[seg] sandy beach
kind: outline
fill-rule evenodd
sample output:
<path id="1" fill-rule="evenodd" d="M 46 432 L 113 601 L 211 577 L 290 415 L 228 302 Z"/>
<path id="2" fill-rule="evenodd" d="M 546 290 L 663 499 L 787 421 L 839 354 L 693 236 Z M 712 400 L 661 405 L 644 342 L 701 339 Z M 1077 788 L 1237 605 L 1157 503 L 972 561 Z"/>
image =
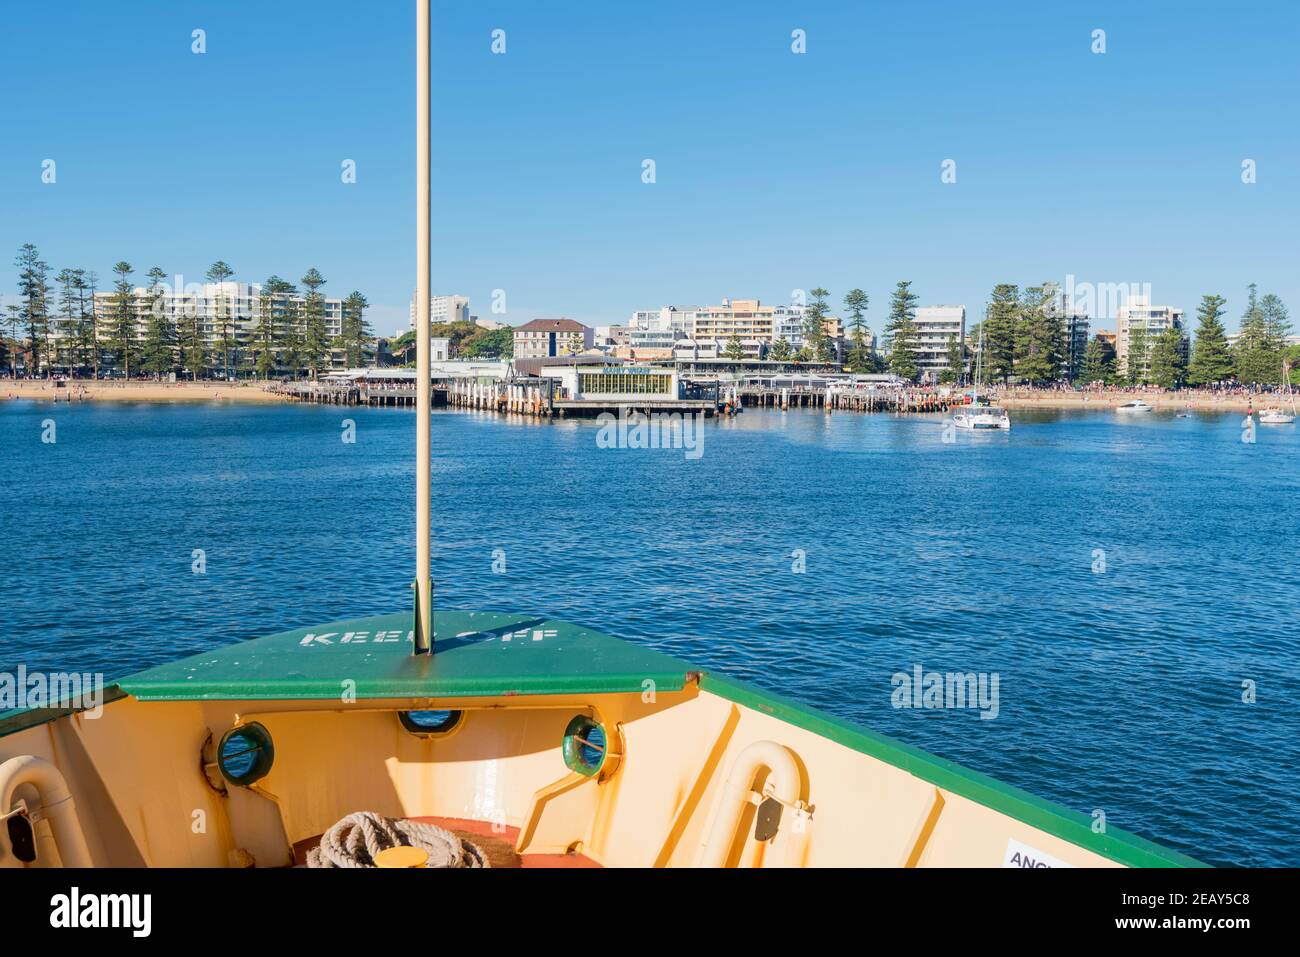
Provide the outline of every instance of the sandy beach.
<path id="1" fill-rule="evenodd" d="M 287 401 L 284 397 L 265 390 L 261 382 L 226 383 L 220 382 L 137 382 L 78 380 L 66 382 L 58 389 L 53 382 L 44 380 L 0 380 L 0 399 L 23 399 L 56 401 L 181 402 L 204 402 L 225 401 L 243 403 L 278 403 Z"/>
<path id="2" fill-rule="evenodd" d="M 1244 412 L 1250 409 L 1258 410 L 1273 405 L 1289 404 L 1283 395 L 1252 395 L 1192 391 L 1168 392 L 1157 390 L 1148 391 L 1060 392 L 1007 389 L 994 392 L 992 397 L 1007 408 L 1031 408 L 1084 410 L 1111 409 L 1124 403 L 1136 400 L 1145 401 L 1158 411 L 1171 411 L 1189 409 L 1206 412 Z"/>
<path id="3" fill-rule="evenodd" d="M 213 382 L 134 382 L 79 380 L 65 383 L 63 388 L 56 389 L 52 381 L 0 379 L 0 399 L 60 401 L 155 402 L 226 402 L 264 404 L 292 401 L 288 397 L 270 392 L 260 380 L 237 383 Z M 1188 409 L 1207 412 L 1244 412 L 1249 408 L 1257 410 L 1276 404 L 1288 404 L 1284 396 L 1201 392 L 1125 391 L 1085 392 L 1020 390 L 1012 388 L 993 391 L 990 397 L 1009 408 L 1033 408 L 1087 410 L 1107 410 L 1136 399 L 1146 401 L 1157 410 L 1170 411 Z"/>

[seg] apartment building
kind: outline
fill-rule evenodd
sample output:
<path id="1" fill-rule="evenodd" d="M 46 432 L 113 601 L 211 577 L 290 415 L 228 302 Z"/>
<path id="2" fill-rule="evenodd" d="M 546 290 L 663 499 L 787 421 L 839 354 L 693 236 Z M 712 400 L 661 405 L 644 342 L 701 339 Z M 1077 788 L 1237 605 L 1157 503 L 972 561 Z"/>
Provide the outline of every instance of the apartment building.
<path id="1" fill-rule="evenodd" d="M 638 310 L 633 313 L 627 325 L 628 329 L 638 329 L 649 332 L 661 332 L 670 331 L 680 333 L 684 336 L 689 336 L 693 328 L 694 318 L 700 307 L 688 305 L 675 305 L 646 310 Z"/>
<path id="2" fill-rule="evenodd" d="M 1184 321 L 1184 310 L 1164 305 L 1152 305 L 1146 297 L 1135 296 L 1117 310 L 1116 347 L 1117 363 L 1119 370 L 1127 374 L 1129 370 L 1129 358 L 1134 334 L 1145 334 L 1146 344 L 1146 354 L 1140 361 L 1138 371 L 1144 375 L 1149 369 L 1149 358 L 1156 339 L 1171 327 L 1183 332 L 1183 350 L 1187 352 L 1188 344 Z"/>
<path id="3" fill-rule="evenodd" d="M 721 305 L 700 308 L 695 314 L 690 336 L 697 341 L 716 340 L 724 344 L 733 338 L 770 343 L 774 341 L 775 319 L 775 307 L 763 307 L 758 299 L 724 299 Z"/>
<path id="4" fill-rule="evenodd" d="M 282 331 L 287 323 L 304 324 L 306 297 L 301 291 L 264 297 L 261 284 L 228 281 L 220 283 L 190 284 L 177 291 L 166 287 L 157 292 L 140 286 L 133 289 L 131 306 L 134 322 L 134 340 L 143 343 L 147 335 L 149 319 L 155 310 L 175 328 L 182 328 L 197 320 L 197 329 L 208 353 L 221 353 L 221 366 L 227 361 L 225 353 L 231 353 L 231 372 L 240 367 L 240 355 L 258 340 L 265 316 Z M 56 364 L 65 367 L 85 363 L 85 357 L 72 354 L 85 348 L 79 320 L 55 317 L 50 321 L 50 337 Z M 102 350 L 116 335 L 117 293 L 110 291 L 96 292 L 93 302 L 96 336 Z M 326 338 L 331 340 L 343 334 L 343 299 L 325 298 L 322 302 Z M 331 367 L 342 368 L 345 363 L 343 350 L 330 350 Z"/>
<path id="5" fill-rule="evenodd" d="M 1090 316 L 1071 312 L 1064 316 L 1064 329 L 1065 343 L 1062 356 L 1067 378 L 1072 381 L 1080 375 L 1090 334 Z"/>
<path id="6" fill-rule="evenodd" d="M 1058 285 L 1048 284 L 1052 295 L 1047 307 L 1049 315 L 1059 318 L 1062 323 L 1061 353 L 1064 377 L 1071 381 L 1077 378 L 1081 372 L 1084 356 L 1089 340 L 1091 318 L 1085 310 L 1074 307 L 1071 292 L 1061 292 Z M 1074 288 L 1071 276 L 1070 287 Z"/>
<path id="7" fill-rule="evenodd" d="M 773 306 L 774 336 L 773 342 L 783 339 L 790 344 L 792 353 L 797 353 L 805 347 L 805 307 L 795 305 Z M 838 316 L 828 316 L 823 319 L 823 330 L 830 344 L 832 357 L 842 361 L 842 349 L 846 334 L 845 324 Z M 873 339 L 868 329 L 866 335 L 869 340 Z"/>
<path id="8" fill-rule="evenodd" d="M 759 299 L 724 299 L 719 306 L 668 306 L 634 312 L 629 322 L 629 347 L 639 350 L 672 350 L 692 355 L 720 355 L 735 338 L 748 358 L 759 358 L 767 354 L 778 339 L 785 339 L 795 353 L 804 346 L 804 307 L 797 305 L 763 305 Z M 824 324 L 834 355 L 841 353 L 845 327 L 839 317 L 827 317 Z"/>
<path id="9" fill-rule="evenodd" d="M 938 382 L 941 373 L 948 367 L 949 342 L 954 336 L 958 343 L 964 342 L 966 337 L 965 310 L 964 305 L 940 305 L 916 308 L 914 322 L 916 334 L 913 344 L 920 381 L 927 383 Z"/>

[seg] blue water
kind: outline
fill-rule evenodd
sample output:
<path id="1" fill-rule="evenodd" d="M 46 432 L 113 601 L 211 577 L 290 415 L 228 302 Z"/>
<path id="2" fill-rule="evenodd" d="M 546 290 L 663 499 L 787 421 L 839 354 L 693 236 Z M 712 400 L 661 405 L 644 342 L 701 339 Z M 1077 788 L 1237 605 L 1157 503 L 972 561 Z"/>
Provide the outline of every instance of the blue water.
<path id="1" fill-rule="evenodd" d="M 1260 427 L 1255 445 L 1240 442 L 1240 415 L 1122 419 L 1110 413 L 1018 413 L 1010 435 L 959 435 L 948 445 L 938 418 L 756 411 L 707 425 L 701 459 L 670 450 L 598 449 L 594 422 L 537 422 L 455 411 L 434 414 L 435 575 L 440 606 L 525 611 L 577 620 L 777 690 L 1064 804 L 1216 864 L 1300 864 L 1300 664 L 1296 513 L 1300 439 L 1294 427 Z M 0 514 L 0 668 L 102 671 L 111 677 L 230 641 L 329 620 L 408 608 L 413 559 L 413 416 L 409 411 L 301 407 L 52 405 L 0 402 L 3 504 Z M 984 721 L 977 710 L 894 709 L 891 675 L 924 670 L 999 673 L 999 715 Z M 356 420 L 356 444 L 340 441 L 342 419 Z M 43 419 L 56 420 L 57 442 L 41 443 Z M 206 575 L 192 573 L 193 550 L 205 551 Z M 1256 682 L 1257 702 L 1242 703 L 1242 681 Z M 504 550 L 505 574 L 493 573 L 495 551 Z"/>

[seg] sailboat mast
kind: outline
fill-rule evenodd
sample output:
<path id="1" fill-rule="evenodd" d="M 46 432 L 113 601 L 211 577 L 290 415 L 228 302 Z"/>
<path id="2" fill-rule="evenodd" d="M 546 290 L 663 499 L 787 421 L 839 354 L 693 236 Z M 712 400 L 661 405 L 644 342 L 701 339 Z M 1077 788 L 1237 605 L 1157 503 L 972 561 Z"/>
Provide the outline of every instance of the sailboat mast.
<path id="1" fill-rule="evenodd" d="M 430 236 L 431 220 L 430 61 L 430 0 L 416 0 L 417 17 L 417 247 L 416 332 L 417 359 L 416 472 L 416 577 L 413 586 L 415 591 L 414 654 L 431 654 L 433 637 L 432 588 L 430 569 L 431 547 L 431 467 L 430 454 L 431 358 L 430 354 L 431 262 Z"/>

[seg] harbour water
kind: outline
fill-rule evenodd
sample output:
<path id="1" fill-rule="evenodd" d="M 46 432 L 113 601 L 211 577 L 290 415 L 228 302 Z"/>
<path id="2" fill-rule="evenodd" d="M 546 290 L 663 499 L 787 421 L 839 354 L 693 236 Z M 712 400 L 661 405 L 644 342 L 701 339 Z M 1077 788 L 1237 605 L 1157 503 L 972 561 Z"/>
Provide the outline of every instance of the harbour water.
<path id="1" fill-rule="evenodd" d="M 526 611 L 582 622 L 768 687 L 1165 844 L 1213 864 L 1300 865 L 1300 643 L 1297 627 L 1300 545 L 1295 526 L 1300 439 L 1295 427 L 1257 428 L 1255 443 L 1241 442 L 1241 415 L 1155 415 L 1127 421 L 1110 413 L 1016 412 L 1010 434 L 944 434 L 941 417 L 755 411 L 704 425 L 702 451 L 601 447 L 597 421 L 545 421 L 450 410 L 433 415 L 434 573 L 438 606 Z M 0 670 L 102 671 L 110 678 L 228 642 L 294 627 L 410 607 L 414 426 L 409 410 L 287 406 L 12 403 L 0 403 L 3 504 L 0 514 Z M 998 675 L 997 717 L 973 708 L 895 708 L 893 676 L 925 671 Z"/>

